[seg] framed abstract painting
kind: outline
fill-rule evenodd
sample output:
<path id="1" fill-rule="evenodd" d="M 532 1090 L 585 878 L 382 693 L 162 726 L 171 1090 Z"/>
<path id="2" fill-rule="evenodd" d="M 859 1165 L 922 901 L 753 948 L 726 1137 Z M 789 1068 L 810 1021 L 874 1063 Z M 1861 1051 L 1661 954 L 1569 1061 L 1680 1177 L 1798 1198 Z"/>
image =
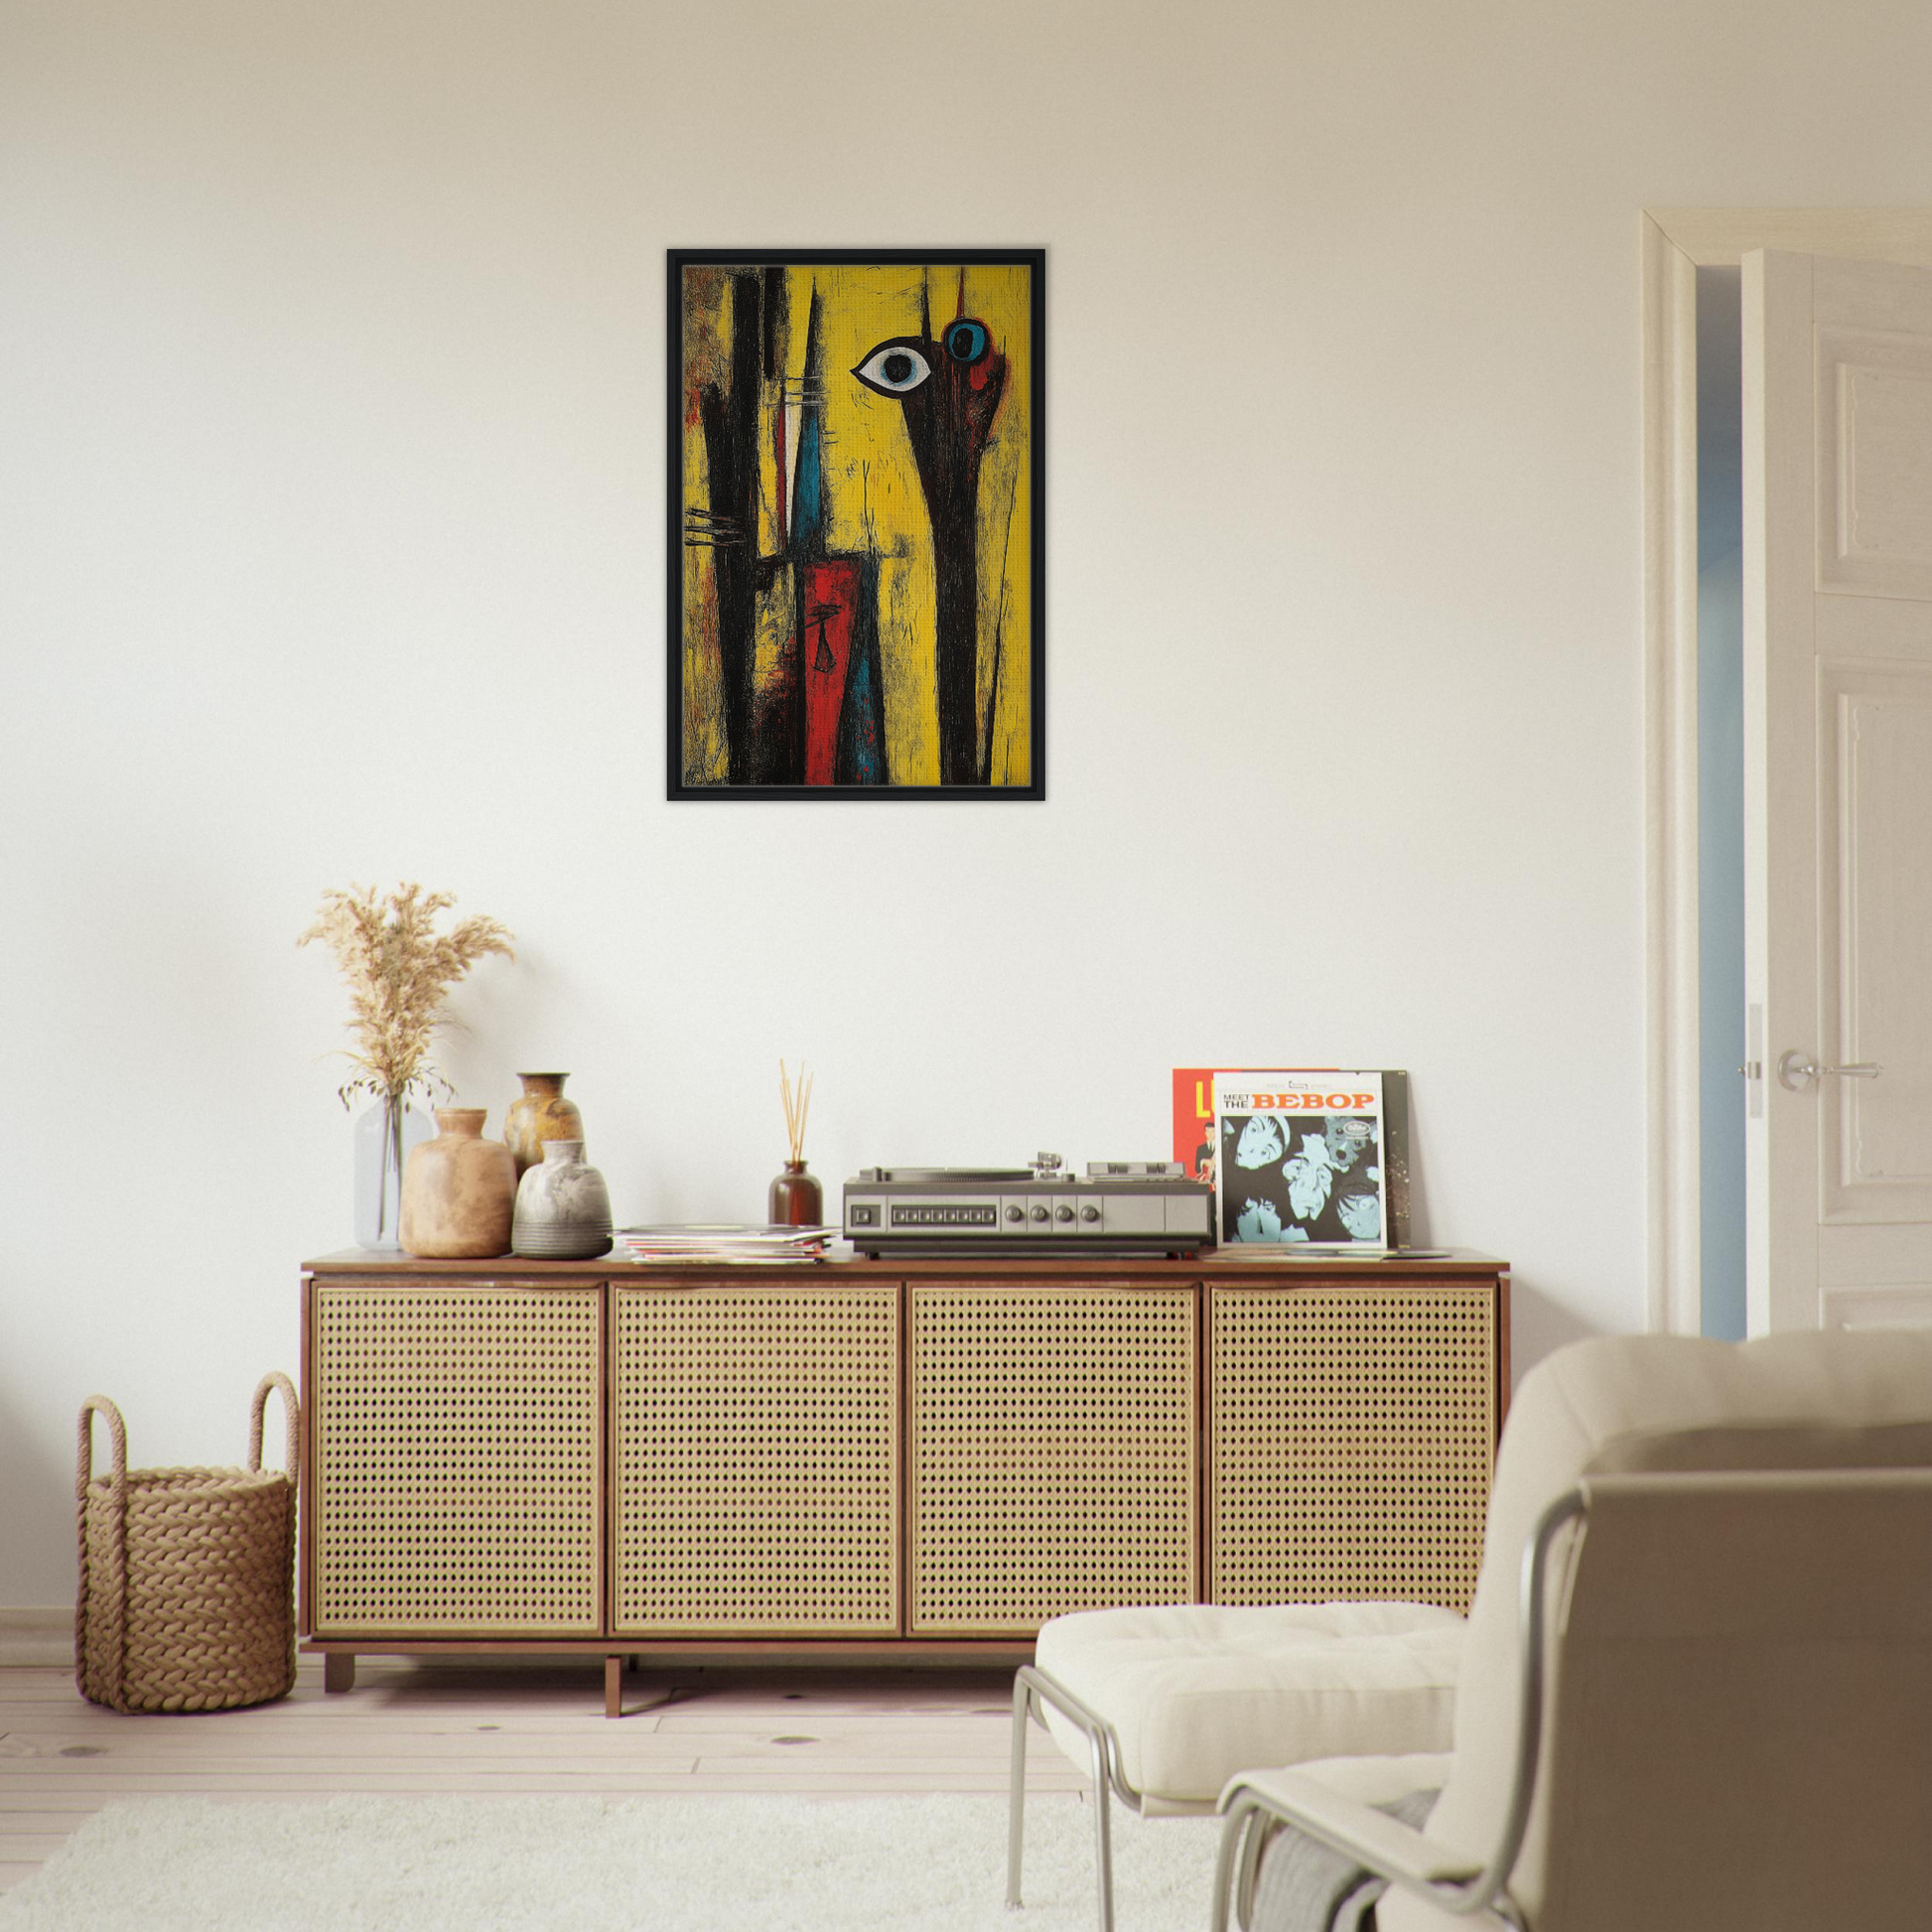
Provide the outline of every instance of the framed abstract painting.
<path id="1" fill-rule="evenodd" d="M 672 797 L 1043 798 L 1043 249 L 902 251 L 669 251 L 668 795 Z"/>

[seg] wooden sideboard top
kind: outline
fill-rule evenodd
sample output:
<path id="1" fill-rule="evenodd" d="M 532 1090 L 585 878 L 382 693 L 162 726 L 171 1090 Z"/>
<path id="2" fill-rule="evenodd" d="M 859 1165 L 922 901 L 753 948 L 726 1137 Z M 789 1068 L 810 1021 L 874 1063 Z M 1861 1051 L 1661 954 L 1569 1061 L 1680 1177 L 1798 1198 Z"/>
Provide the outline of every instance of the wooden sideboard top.
<path id="1" fill-rule="evenodd" d="M 1209 1248 L 1188 1259 L 1144 1256 L 927 1257 L 869 1260 L 853 1255 L 811 1262 L 750 1265 L 714 1262 L 636 1263 L 611 1255 L 587 1261 L 532 1260 L 509 1255 L 486 1258 L 436 1260 L 357 1249 L 341 1250 L 303 1263 L 305 1275 L 398 1279 L 487 1279 L 556 1284 L 732 1278 L 931 1279 L 1092 1280 L 1181 1283 L 1210 1279 L 1217 1283 L 1300 1275 L 1322 1281 L 1491 1280 L 1508 1273 L 1508 1263 L 1469 1249 L 1426 1250 L 1430 1258 L 1353 1259 L 1329 1255 L 1301 1259 L 1290 1250 L 1249 1251 Z"/>

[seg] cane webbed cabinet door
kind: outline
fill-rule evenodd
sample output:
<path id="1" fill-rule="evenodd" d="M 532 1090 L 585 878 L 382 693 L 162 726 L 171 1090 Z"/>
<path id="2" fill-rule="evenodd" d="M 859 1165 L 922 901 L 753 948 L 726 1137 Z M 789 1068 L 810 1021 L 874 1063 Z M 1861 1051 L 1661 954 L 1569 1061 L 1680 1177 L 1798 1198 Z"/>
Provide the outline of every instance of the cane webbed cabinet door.
<path id="1" fill-rule="evenodd" d="M 522 1287 L 477 1282 L 318 1282 L 313 1289 L 311 1390 L 314 1635 L 380 1633 L 394 1637 L 596 1635 L 601 1629 L 602 1291 L 595 1287 Z"/>
<path id="2" fill-rule="evenodd" d="M 966 1281 L 909 1284 L 909 1630 L 915 1636 L 1028 1634 L 1052 1615 L 1085 1608 L 1189 1601 L 1197 1594 L 1196 1304 L 1192 1287 Z"/>
<path id="3" fill-rule="evenodd" d="M 1209 1287 L 1209 1524 L 1211 1600 L 1230 1605 L 1375 1599 L 1425 1601 L 1466 1611 L 1479 1570 L 1497 1426 L 1496 1291 L 1493 1282 L 1415 1284 Z"/>
<path id="4" fill-rule="evenodd" d="M 613 1289 L 614 1631 L 636 1636 L 891 1636 L 898 1633 L 899 1288 L 897 1282 L 749 1281 Z"/>

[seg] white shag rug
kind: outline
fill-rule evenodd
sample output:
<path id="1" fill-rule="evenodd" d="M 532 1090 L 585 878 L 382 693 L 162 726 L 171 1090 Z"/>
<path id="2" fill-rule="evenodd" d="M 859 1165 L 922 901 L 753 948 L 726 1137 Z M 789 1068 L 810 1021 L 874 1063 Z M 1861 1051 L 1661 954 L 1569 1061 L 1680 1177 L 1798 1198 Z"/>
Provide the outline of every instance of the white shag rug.
<path id="1" fill-rule="evenodd" d="M 0 1932 L 1093 1932 L 1097 1919 L 1092 1814 L 1081 1800 L 1045 1793 L 1028 1801 L 1023 1913 L 1004 1911 L 1006 1801 L 974 1795 L 809 1799 L 792 1795 L 596 1797 L 345 1797 L 310 1803 L 166 1799 L 113 1804 L 88 1821 L 32 1876 L 0 1896 Z M 1196 1932 L 1207 1924 L 1218 1820 L 1191 1818 L 1145 1821 L 1116 1806 L 1113 1818 L 1117 1932 Z"/>

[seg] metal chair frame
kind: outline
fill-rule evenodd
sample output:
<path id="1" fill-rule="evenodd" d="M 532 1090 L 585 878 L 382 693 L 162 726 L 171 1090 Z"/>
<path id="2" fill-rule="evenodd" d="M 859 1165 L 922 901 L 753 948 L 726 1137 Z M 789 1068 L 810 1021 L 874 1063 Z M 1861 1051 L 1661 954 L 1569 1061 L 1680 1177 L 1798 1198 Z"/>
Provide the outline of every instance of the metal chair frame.
<path id="1" fill-rule="evenodd" d="M 1007 1909 L 1021 1908 L 1026 1762 L 1029 1721 L 1046 1725 L 1041 1706 L 1050 1706 L 1076 1726 L 1087 1740 L 1090 1753 L 1098 1876 L 1099 1932 L 1114 1932 L 1111 1854 L 1111 1798 L 1116 1798 L 1136 1814 L 1144 1812 L 1143 1795 L 1129 1783 L 1123 1770 L 1120 1740 L 1114 1726 L 1082 1700 L 1031 1664 L 1019 1668 L 1014 1687 L 1008 1859 Z"/>
<path id="2" fill-rule="evenodd" d="M 1579 1487 L 1547 1507 L 1523 1556 L 1518 1608 L 1524 1636 L 1519 1684 L 1518 1747 L 1512 1782 L 1496 1850 L 1469 1879 L 1445 1884 L 1388 1865 L 1370 1849 L 1292 1815 L 1269 1794 L 1236 1777 L 1223 1794 L 1218 1807 L 1226 1818 L 1216 1863 L 1211 1932 L 1228 1932 L 1230 1904 L 1240 1927 L 1248 1926 L 1263 1852 L 1277 1828 L 1292 1824 L 1359 1860 L 1366 1868 L 1492 1932 L 1522 1932 L 1521 1919 L 1505 1891 L 1527 1829 L 1540 1752 L 1546 1670 L 1544 1601 L 1551 1552 L 1559 1532 L 1587 1513 L 1587 1494 Z M 1144 1811 L 1143 1796 L 1125 1778 L 1119 1736 L 1109 1721 L 1035 1666 L 1022 1666 L 1015 1676 L 1006 1907 L 1020 1909 L 1024 1839 L 1025 1772 L 1029 1722 L 1045 1723 L 1040 1707 L 1051 1706 L 1082 1731 L 1090 1751 L 1098 1872 L 1100 1932 L 1113 1932 L 1110 1794 L 1138 1814 Z"/>
<path id="3" fill-rule="evenodd" d="M 1540 1753 L 1547 1665 L 1543 1607 L 1551 1552 L 1559 1532 L 1587 1513 L 1587 1492 L 1580 1487 L 1555 1500 L 1543 1513 L 1523 1558 L 1519 1589 L 1519 1613 L 1523 1636 L 1519 1684 L 1518 1743 L 1512 1780 L 1495 1851 L 1469 1878 L 1444 1882 L 1401 1868 L 1341 1831 L 1297 1816 L 1270 1795 L 1237 1777 L 1223 1794 L 1220 1806 L 1226 1820 L 1218 1853 L 1211 1914 L 1211 1932 L 1228 1932 L 1230 1903 L 1241 1928 L 1249 1924 L 1262 1855 L 1270 1838 L 1281 1826 L 1293 1826 L 1358 1860 L 1367 1870 L 1427 1898 L 1440 1909 L 1494 1932 L 1523 1932 L 1521 1917 L 1505 1891 L 1527 1829 Z"/>

